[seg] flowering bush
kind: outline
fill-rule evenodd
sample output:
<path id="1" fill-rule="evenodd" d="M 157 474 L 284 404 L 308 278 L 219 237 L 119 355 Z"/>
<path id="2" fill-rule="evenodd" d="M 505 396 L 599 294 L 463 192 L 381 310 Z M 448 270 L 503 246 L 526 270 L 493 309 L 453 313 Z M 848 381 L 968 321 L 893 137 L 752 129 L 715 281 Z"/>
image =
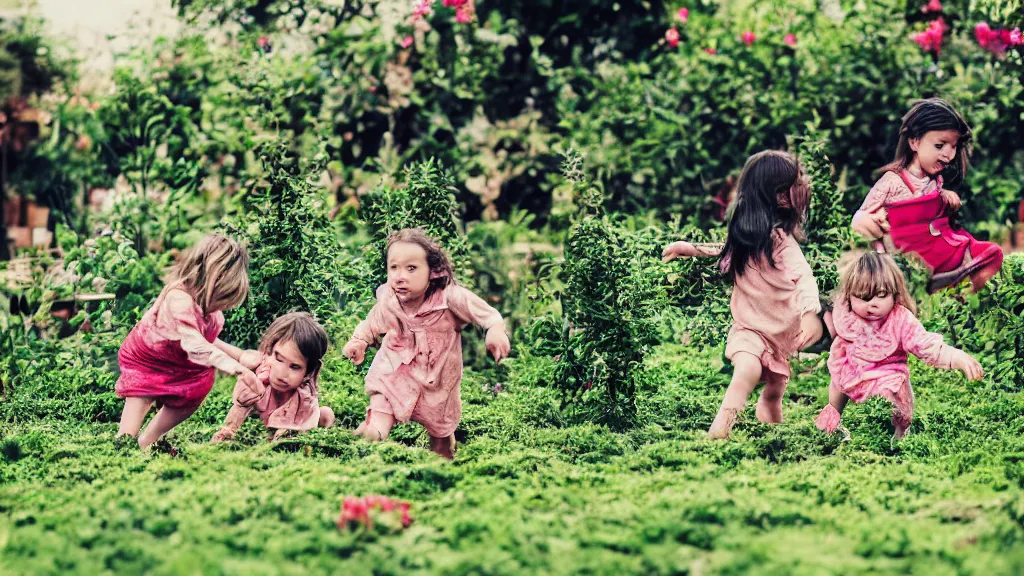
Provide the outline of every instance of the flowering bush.
<path id="1" fill-rule="evenodd" d="M 375 495 L 371 495 L 363 497 L 346 496 L 342 504 L 342 511 L 337 523 L 339 530 L 345 530 L 361 526 L 368 530 L 372 530 L 375 524 L 389 526 L 396 531 L 411 526 L 413 519 L 410 512 L 410 506 L 408 502 L 393 500 L 387 497 Z M 397 517 L 397 522 L 381 522 L 389 517 Z"/>

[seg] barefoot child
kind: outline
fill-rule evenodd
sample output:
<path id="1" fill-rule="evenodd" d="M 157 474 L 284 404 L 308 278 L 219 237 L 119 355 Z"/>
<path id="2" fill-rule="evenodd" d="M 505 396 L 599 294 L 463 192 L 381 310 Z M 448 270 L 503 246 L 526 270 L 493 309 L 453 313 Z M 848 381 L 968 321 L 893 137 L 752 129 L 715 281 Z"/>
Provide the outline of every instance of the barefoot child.
<path id="1" fill-rule="evenodd" d="M 868 194 L 852 221 L 853 229 L 870 240 L 883 238 L 887 232 L 895 249 L 918 254 L 933 274 L 926 287 L 929 294 L 956 284 L 969 277 L 975 292 L 1000 270 L 1003 259 L 1002 251 L 997 244 L 977 240 L 966 231 L 951 226 L 949 217 L 960 208 L 961 202 L 957 194 L 943 188 L 943 172 L 961 176 L 966 173 L 970 151 L 971 130 L 962 116 L 943 100 L 935 98 L 918 102 L 903 118 L 895 160 L 883 168 L 884 173 Z M 885 243 L 878 240 L 875 244 L 877 250 L 885 252 Z"/>
<path id="2" fill-rule="evenodd" d="M 733 319 L 724 355 L 734 364 L 734 373 L 719 411 L 708 432 L 709 438 L 726 439 L 750 393 L 763 380 L 766 384 L 756 408 L 758 420 L 768 423 L 782 422 L 782 396 L 790 378 L 789 356 L 817 341 L 822 333 L 818 289 L 812 272 L 797 243 L 810 201 L 810 191 L 797 161 L 789 154 L 778 151 L 764 151 L 750 157 L 742 170 L 725 244 L 691 244 L 687 242 L 675 242 L 664 248 L 663 259 L 667 261 L 679 256 L 720 256 L 719 266 L 734 284 L 730 305 Z"/>
<path id="3" fill-rule="evenodd" d="M 144 316 L 128 335 L 118 354 L 121 373 L 115 387 L 117 395 L 126 399 L 117 436 L 137 436 L 140 447 L 146 448 L 192 414 L 200 406 L 213 386 L 215 368 L 254 383 L 256 377 L 251 370 L 259 364 L 259 355 L 255 350 L 243 351 L 218 339 L 224 324 L 223 311 L 236 307 L 244 301 L 248 292 L 248 255 L 245 247 L 223 236 L 209 235 L 187 253 L 173 270 L 170 281 Z M 160 408 L 142 435 L 138 436 L 145 416 L 153 403 Z"/>
<path id="4" fill-rule="evenodd" d="M 909 352 L 934 367 L 962 370 L 971 381 L 982 378 L 982 369 L 979 363 L 967 353 L 945 344 L 939 334 L 927 332 L 914 315 L 915 307 L 900 270 L 889 256 L 868 251 L 843 270 L 832 316 L 836 334 L 828 359 L 828 366 L 831 376 L 829 403 L 816 418 L 816 427 L 830 433 L 839 428 L 849 435 L 840 424 L 841 414 L 849 399 L 859 403 L 879 395 L 893 404 L 894 441 L 902 439 L 911 423 L 914 403 L 907 364 Z"/>
<path id="5" fill-rule="evenodd" d="M 328 345 L 328 335 L 309 313 L 293 312 L 279 317 L 268 328 L 259 345 L 262 361 L 256 371 L 257 387 L 240 378 L 234 389 L 231 408 L 222 429 L 215 434 L 211 443 L 230 441 L 252 411 L 256 410 L 267 429 L 275 430 L 274 441 L 290 431 L 304 431 L 319 427 L 331 427 L 335 419 L 333 411 L 328 407 L 320 407 L 318 401 L 318 376 Z"/>
<path id="6" fill-rule="evenodd" d="M 507 356 L 510 346 L 500 314 L 473 293 L 455 283 L 452 266 L 439 244 L 419 229 L 406 229 L 394 233 L 388 238 L 386 252 L 388 280 L 376 290 L 377 301 L 366 319 L 358 325 L 342 353 L 356 364 L 362 363 L 368 345 L 380 345 L 365 380 L 365 388 L 370 397 L 366 420 L 353 432 L 373 441 L 385 440 L 395 422 L 415 421 L 423 425 L 430 436 L 430 449 L 448 459 L 454 458 L 455 442 L 454 432 L 461 418 L 460 384 L 463 372 L 461 329 L 470 322 L 485 330 L 487 348 L 498 363 Z"/>

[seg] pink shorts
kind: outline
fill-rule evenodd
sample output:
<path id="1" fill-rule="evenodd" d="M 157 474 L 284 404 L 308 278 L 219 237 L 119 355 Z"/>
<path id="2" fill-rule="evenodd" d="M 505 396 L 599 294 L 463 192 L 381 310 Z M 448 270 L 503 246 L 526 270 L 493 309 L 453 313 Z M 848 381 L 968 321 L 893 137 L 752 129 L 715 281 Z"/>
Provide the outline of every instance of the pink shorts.
<path id="1" fill-rule="evenodd" d="M 745 328 L 741 328 L 733 325 L 728 334 L 725 352 L 726 359 L 732 360 L 736 353 L 743 352 L 748 353 L 760 359 L 762 367 L 762 379 L 766 379 L 769 373 L 788 380 L 791 373 L 787 357 L 780 357 L 768 342 L 758 332 Z"/>

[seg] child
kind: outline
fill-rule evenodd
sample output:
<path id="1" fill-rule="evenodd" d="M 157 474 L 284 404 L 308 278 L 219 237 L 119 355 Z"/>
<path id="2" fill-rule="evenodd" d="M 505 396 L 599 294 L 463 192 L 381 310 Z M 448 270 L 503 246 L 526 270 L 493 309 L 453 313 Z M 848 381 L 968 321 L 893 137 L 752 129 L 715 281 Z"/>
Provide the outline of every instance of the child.
<path id="1" fill-rule="evenodd" d="M 789 356 L 817 341 L 822 334 L 822 323 L 818 316 L 821 307 L 813 274 L 797 243 L 810 201 L 810 191 L 797 160 L 782 151 L 764 151 L 750 157 L 742 170 L 725 243 L 693 245 L 687 242 L 675 242 L 664 248 L 663 259 L 668 261 L 678 256 L 720 256 L 719 266 L 734 284 L 730 306 L 733 319 L 724 355 L 734 364 L 734 374 L 719 411 L 708 432 L 709 438 L 726 439 L 749 395 L 761 380 L 766 383 L 756 409 L 758 420 L 768 423 L 780 423 L 782 419 L 782 397 L 790 377 Z"/>
<path id="2" fill-rule="evenodd" d="M 318 376 L 328 345 L 328 335 L 309 313 L 294 312 L 279 317 L 269 327 L 260 342 L 259 349 L 264 358 L 256 370 L 257 387 L 240 378 L 233 391 L 233 404 L 221 430 L 210 441 L 216 443 L 230 440 L 252 411 L 256 410 L 267 428 L 277 430 L 272 439 L 278 439 L 289 431 L 304 431 L 319 427 L 331 427 L 335 419 L 333 411 L 328 407 L 320 407 L 318 403 Z"/>
<path id="3" fill-rule="evenodd" d="M 830 433 L 840 427 L 841 414 L 849 398 L 859 403 L 873 396 L 882 396 L 894 405 L 892 420 L 895 430 L 893 441 L 902 439 L 912 421 L 913 401 L 907 364 L 909 351 L 928 364 L 941 368 L 955 368 L 964 372 L 970 380 L 982 378 L 982 369 L 979 363 L 965 352 L 944 344 L 940 335 L 926 331 L 914 315 L 915 305 L 907 289 L 903 276 L 893 260 L 886 255 L 868 251 L 842 271 L 839 291 L 834 303 L 833 320 L 837 334 L 832 344 L 828 362 L 831 379 L 829 402 L 816 419 L 816 427 Z"/>
<path id="4" fill-rule="evenodd" d="M 423 425 L 430 436 L 430 450 L 448 459 L 454 459 L 455 443 L 454 432 L 461 418 L 460 386 L 463 370 L 460 330 L 469 322 L 486 330 L 486 347 L 498 363 L 508 355 L 510 346 L 501 315 L 476 295 L 455 283 L 452 266 L 439 244 L 419 229 L 404 229 L 389 236 L 386 246 L 387 282 L 376 290 L 377 301 L 366 319 L 358 325 L 342 353 L 356 364 L 361 364 L 368 346 L 379 343 L 379 350 L 366 377 L 365 388 L 370 397 L 366 420 L 353 432 L 375 442 L 386 439 L 395 422 L 415 421 Z"/>
<path id="5" fill-rule="evenodd" d="M 155 403 L 160 409 L 138 440 L 139 447 L 146 448 L 192 414 L 200 406 L 212 387 L 216 369 L 231 374 L 238 374 L 244 380 L 255 383 L 255 376 L 251 370 L 259 364 L 259 354 L 255 350 L 243 351 L 218 339 L 224 323 L 223 311 L 236 307 L 244 301 L 248 292 L 248 253 L 244 246 L 223 236 L 209 235 L 187 253 L 172 271 L 170 281 L 123 343 L 118 356 L 121 372 L 115 387 L 116 395 L 126 399 L 117 436 L 137 436 L 150 406 Z"/>
<path id="6" fill-rule="evenodd" d="M 977 291 L 1000 270 L 1003 258 L 1002 250 L 994 243 L 979 241 L 965 231 L 951 227 L 949 217 L 960 208 L 961 203 L 957 193 L 943 189 L 942 173 L 948 172 L 961 177 L 966 173 L 970 151 L 971 130 L 962 116 L 943 100 L 935 98 L 918 102 L 903 118 L 895 160 L 883 168 L 884 174 L 870 191 L 851 223 L 855 231 L 872 240 L 884 237 L 887 232 L 895 249 L 918 254 L 933 274 L 926 287 L 929 294 L 956 284 L 970 276 L 973 290 Z M 884 253 L 885 243 L 875 242 L 876 249 Z"/>

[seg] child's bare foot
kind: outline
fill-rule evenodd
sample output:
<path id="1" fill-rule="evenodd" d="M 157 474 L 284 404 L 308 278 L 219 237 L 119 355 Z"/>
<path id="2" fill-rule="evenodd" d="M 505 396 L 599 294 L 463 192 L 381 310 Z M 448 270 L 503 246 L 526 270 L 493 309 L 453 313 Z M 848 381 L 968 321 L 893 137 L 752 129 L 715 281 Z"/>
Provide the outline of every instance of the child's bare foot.
<path id="1" fill-rule="evenodd" d="M 211 439 L 210 443 L 213 444 L 225 442 L 233 440 L 234 435 L 234 431 L 229 428 L 225 427 L 220 429 Z"/>
<path id="2" fill-rule="evenodd" d="M 369 420 L 365 421 L 353 431 L 354 435 L 362 437 L 370 441 L 377 442 L 386 440 L 389 435 L 391 426 L 384 426 L 382 422 L 377 422 L 372 417 Z"/>
<path id="3" fill-rule="evenodd" d="M 776 424 L 782 423 L 783 419 L 783 415 L 781 397 L 774 401 L 768 400 L 763 393 L 757 404 L 755 414 L 759 421 L 763 423 Z"/>
<path id="4" fill-rule="evenodd" d="M 447 437 L 440 437 L 430 436 L 430 450 L 448 460 L 453 460 L 455 454 L 456 442 L 454 434 Z"/>
<path id="5" fill-rule="evenodd" d="M 708 437 L 711 439 L 728 439 L 732 428 L 737 419 L 738 409 L 722 408 L 717 415 L 708 431 Z"/>
<path id="6" fill-rule="evenodd" d="M 320 414 L 318 424 L 319 427 L 325 428 L 329 428 L 333 426 L 336 420 L 334 412 L 331 408 L 325 406 L 320 408 Z"/>

